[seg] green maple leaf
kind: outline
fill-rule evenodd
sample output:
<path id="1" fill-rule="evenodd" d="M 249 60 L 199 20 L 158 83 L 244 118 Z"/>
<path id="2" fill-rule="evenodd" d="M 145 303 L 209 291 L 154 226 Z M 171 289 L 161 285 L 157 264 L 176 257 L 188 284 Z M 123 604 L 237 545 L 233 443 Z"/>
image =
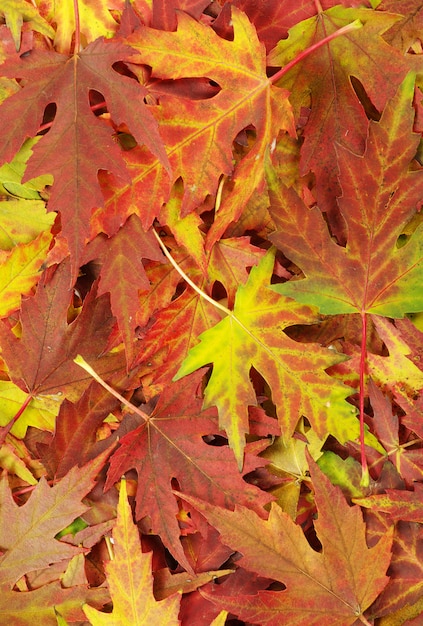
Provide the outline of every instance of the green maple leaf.
<path id="1" fill-rule="evenodd" d="M 358 423 L 355 417 L 355 410 L 344 401 L 351 392 L 349 388 L 331 378 L 324 370 L 343 360 L 341 356 L 316 344 L 301 344 L 289 338 L 284 329 L 295 324 L 311 324 L 318 321 L 317 311 L 314 307 L 302 305 L 269 289 L 275 255 L 270 250 L 257 267 L 252 268 L 247 284 L 239 287 L 236 295 L 234 309 L 223 320 L 200 336 L 200 342 L 190 352 L 173 380 L 178 379 L 207 364 L 213 363 L 213 370 L 205 392 L 204 408 L 214 405 L 219 409 L 219 426 L 226 430 L 232 448 L 241 467 L 245 434 L 248 430 L 248 406 L 257 404 L 255 392 L 249 376 L 252 366 L 267 380 L 272 392 L 272 399 L 276 407 L 283 436 L 286 441 L 292 434 L 302 414 L 307 417 L 320 437 L 324 438 L 330 433 L 343 442 L 358 435 Z"/>

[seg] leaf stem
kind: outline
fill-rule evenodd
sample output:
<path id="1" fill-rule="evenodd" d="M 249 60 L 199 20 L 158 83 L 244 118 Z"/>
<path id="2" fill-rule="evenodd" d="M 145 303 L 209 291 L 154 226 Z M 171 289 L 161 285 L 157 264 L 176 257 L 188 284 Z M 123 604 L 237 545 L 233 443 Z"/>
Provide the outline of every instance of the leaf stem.
<path id="1" fill-rule="evenodd" d="M 316 50 L 334 39 L 347 33 L 362 27 L 362 23 L 358 19 L 353 22 L 339 29 L 308 48 L 295 57 L 295 58 L 277 72 L 271 77 L 269 79 L 272 84 L 276 82 L 298 63 L 310 54 Z"/>
<path id="2" fill-rule="evenodd" d="M 362 332 L 360 358 L 359 401 L 360 421 L 360 448 L 361 456 L 362 476 L 360 484 L 366 488 L 369 484 L 369 473 L 365 449 L 364 416 L 365 381 L 367 357 L 367 318 L 366 314 L 363 310 L 361 314 L 362 322 Z"/>
<path id="3" fill-rule="evenodd" d="M 32 399 L 32 395 L 28 394 L 25 400 L 14 416 L 5 427 L 0 428 L 0 446 L 5 442 L 6 437 L 16 422 L 23 413 L 31 401 Z"/>
<path id="4" fill-rule="evenodd" d="M 78 0 L 74 0 L 73 2 L 74 6 L 75 27 L 74 50 L 74 54 L 76 55 L 79 53 L 80 49 L 80 20 L 79 11 Z"/>
<path id="5" fill-rule="evenodd" d="M 74 362 L 78 365 L 94 378 L 99 384 L 116 398 L 130 410 L 140 416 L 144 421 L 148 422 L 150 419 L 150 417 L 140 409 L 134 405 L 115 390 L 102 379 L 95 371 L 85 360 L 82 356 L 78 354 L 74 359 Z"/>
<path id="6" fill-rule="evenodd" d="M 157 233 L 153 228 L 152 231 L 158 242 L 163 252 L 167 258 L 176 270 L 180 275 L 199 295 L 210 303 L 215 307 L 221 310 L 227 315 L 232 315 L 232 311 L 220 303 L 216 301 L 198 287 L 185 273 L 176 262 L 171 255 Z"/>

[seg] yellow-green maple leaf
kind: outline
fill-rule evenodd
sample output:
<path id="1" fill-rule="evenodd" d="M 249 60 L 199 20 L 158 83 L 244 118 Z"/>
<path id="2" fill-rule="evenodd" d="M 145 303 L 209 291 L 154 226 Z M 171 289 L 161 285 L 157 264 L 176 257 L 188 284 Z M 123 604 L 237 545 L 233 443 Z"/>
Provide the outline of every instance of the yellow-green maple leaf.
<path id="1" fill-rule="evenodd" d="M 355 410 L 344 401 L 352 390 L 327 375 L 325 370 L 336 363 L 342 361 L 343 357 L 317 344 L 301 344 L 289 338 L 283 329 L 298 324 L 311 324 L 318 321 L 315 307 L 300 305 L 290 298 L 282 297 L 269 289 L 275 255 L 270 250 L 258 266 L 252 268 L 247 284 L 240 286 L 236 295 L 234 310 L 223 320 L 200 336 L 201 342 L 191 350 L 174 379 L 176 380 L 207 364 L 213 363 L 213 370 L 205 392 L 204 408 L 214 405 L 218 408 L 220 427 L 225 429 L 239 465 L 242 466 L 245 434 L 248 430 L 248 406 L 257 404 L 255 392 L 249 377 L 252 366 L 265 378 L 271 389 L 272 399 L 276 407 L 283 437 L 287 440 L 292 434 L 302 414 L 308 418 L 317 434 L 324 439 L 330 433 L 342 442 L 358 436 L 358 422 L 355 417 Z"/>
<path id="2" fill-rule="evenodd" d="M 54 431 L 55 419 L 59 411 L 61 403 L 63 399 L 62 395 L 55 395 L 44 396 L 40 395 L 31 399 L 29 404 L 23 413 L 12 427 L 11 432 L 15 437 L 22 439 L 25 437 L 28 427 L 33 426 L 40 430 Z M 25 402 L 27 401 L 28 395 L 11 381 L 0 380 L 0 403 L 1 407 L 0 422 L 0 426 L 6 426 L 13 418 Z"/>
<path id="3" fill-rule="evenodd" d="M 0 13 L 5 17 L 6 26 L 10 29 L 17 52 L 20 48 L 21 30 L 23 22 L 30 22 L 31 27 L 36 31 L 52 38 L 54 37 L 54 30 L 43 17 L 39 14 L 38 9 L 28 2 L 24 0 L 2 0 L 0 8 Z"/>
<path id="4" fill-rule="evenodd" d="M 38 281 L 41 266 L 46 257 L 52 236 L 50 232 L 47 231 L 42 233 L 34 240 L 26 244 L 17 245 L 8 253 L 4 253 L 0 258 L 0 317 L 4 317 L 20 307 L 21 295 L 28 295 Z"/>

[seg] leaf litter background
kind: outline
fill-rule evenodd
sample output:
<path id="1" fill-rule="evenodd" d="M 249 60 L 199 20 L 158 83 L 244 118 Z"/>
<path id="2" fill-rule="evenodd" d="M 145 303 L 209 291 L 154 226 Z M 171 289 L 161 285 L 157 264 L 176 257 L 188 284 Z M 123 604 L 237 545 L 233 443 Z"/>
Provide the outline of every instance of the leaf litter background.
<path id="1" fill-rule="evenodd" d="M 0 116 L 2 123 L 0 170 L 0 439 L 1 493 L 0 522 L 0 616 L 5 624 L 86 624 L 260 624 L 419 624 L 423 607 L 422 530 L 423 419 L 422 268 L 422 57 L 423 9 L 419 0 L 396 1 L 268 0 L 78 1 L 81 49 L 74 52 L 74 3 L 7 1 L 0 6 Z M 359 407 L 365 422 L 364 450 L 371 475 L 368 487 L 361 481 Z M 112 395 L 73 360 L 79 354 L 126 402 Z M 357 19 L 356 28 L 303 56 L 303 51 Z M 299 56 L 299 62 L 275 78 L 275 73 Z M 180 270 L 165 257 L 154 231 Z"/>

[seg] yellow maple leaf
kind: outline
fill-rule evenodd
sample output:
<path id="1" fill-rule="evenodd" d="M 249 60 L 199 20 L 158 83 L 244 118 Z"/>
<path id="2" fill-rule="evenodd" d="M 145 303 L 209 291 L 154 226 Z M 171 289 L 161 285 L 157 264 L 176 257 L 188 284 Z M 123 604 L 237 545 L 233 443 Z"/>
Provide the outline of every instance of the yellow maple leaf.
<path id="1" fill-rule="evenodd" d="M 106 567 L 106 573 L 113 604 L 113 610 L 112 614 L 103 613 L 85 604 L 83 609 L 92 626 L 141 626 L 147 624 L 166 624 L 166 626 L 176 626 L 180 623 L 178 618 L 180 595 L 175 595 L 158 602 L 154 599 L 153 590 L 153 580 L 151 571 L 152 553 L 142 553 L 137 526 L 133 523 L 131 509 L 127 500 L 126 482 L 122 479 L 117 514 L 117 521 L 113 531 L 114 558 Z"/>

